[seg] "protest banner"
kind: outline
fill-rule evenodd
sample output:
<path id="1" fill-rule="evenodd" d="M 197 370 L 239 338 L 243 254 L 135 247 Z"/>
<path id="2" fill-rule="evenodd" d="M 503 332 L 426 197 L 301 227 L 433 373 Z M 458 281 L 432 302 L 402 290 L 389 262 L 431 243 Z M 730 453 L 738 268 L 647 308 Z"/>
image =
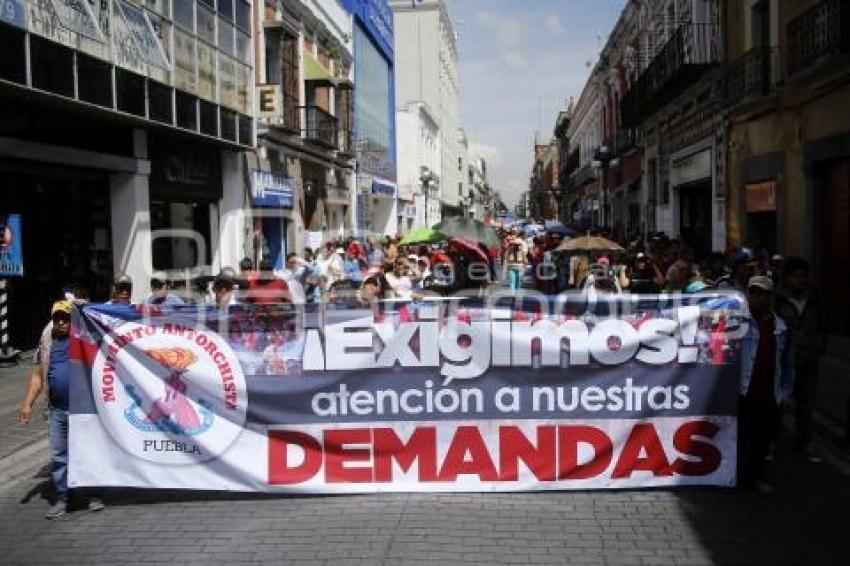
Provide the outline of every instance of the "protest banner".
<path id="1" fill-rule="evenodd" d="M 323 305 L 262 307 L 237 305 L 227 308 L 90 306 L 74 313 L 70 434 L 70 485 L 319 493 L 406 491 L 505 491 L 734 484 L 736 461 L 736 413 L 740 367 L 739 337 L 746 322 L 744 299 L 736 294 L 717 294 L 672 297 L 614 296 L 589 303 L 587 297 L 492 300 L 488 303 L 458 300 L 385 303 L 366 309 L 355 300 Z"/>

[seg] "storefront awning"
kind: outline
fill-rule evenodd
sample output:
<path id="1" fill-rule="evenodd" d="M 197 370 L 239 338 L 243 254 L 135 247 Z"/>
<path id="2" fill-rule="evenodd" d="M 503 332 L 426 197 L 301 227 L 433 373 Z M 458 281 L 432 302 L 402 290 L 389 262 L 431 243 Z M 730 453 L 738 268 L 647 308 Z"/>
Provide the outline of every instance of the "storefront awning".
<path id="1" fill-rule="evenodd" d="M 396 185 L 392 183 L 375 179 L 372 182 L 372 192 L 373 196 L 376 196 L 388 198 L 394 198 L 396 195 Z"/>
<path id="2" fill-rule="evenodd" d="M 303 54 L 303 67 L 305 80 L 319 83 L 336 87 L 347 88 L 352 88 L 353 86 L 350 80 L 338 78 L 333 76 L 330 71 L 325 68 L 313 54 L 305 51 Z"/>

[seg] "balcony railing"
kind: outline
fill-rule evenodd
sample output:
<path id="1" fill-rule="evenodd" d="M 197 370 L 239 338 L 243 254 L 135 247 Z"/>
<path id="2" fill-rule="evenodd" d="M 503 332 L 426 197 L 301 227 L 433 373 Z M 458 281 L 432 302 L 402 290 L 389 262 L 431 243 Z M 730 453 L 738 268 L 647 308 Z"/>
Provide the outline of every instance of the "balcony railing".
<path id="1" fill-rule="evenodd" d="M 777 53 L 776 48 L 766 47 L 759 47 L 751 50 L 728 64 L 725 79 L 725 96 L 726 104 L 730 106 L 736 106 L 746 102 L 767 96 L 771 93 L 775 83 L 774 72 Z"/>
<path id="2" fill-rule="evenodd" d="M 338 119 L 321 108 L 316 106 L 300 107 L 303 117 L 302 136 L 308 141 L 312 142 L 330 149 L 338 149 L 339 145 L 339 123 Z"/>
<path id="3" fill-rule="evenodd" d="M 326 188 L 326 199 L 329 203 L 348 204 L 351 202 L 351 195 L 350 191 L 347 187 L 343 187 L 328 185 Z"/>
<path id="4" fill-rule="evenodd" d="M 788 74 L 792 75 L 808 68 L 823 59 L 834 55 L 850 53 L 850 0 L 823 0 L 788 23 L 787 29 L 788 39 Z"/>
<path id="5" fill-rule="evenodd" d="M 614 140 L 614 153 L 617 155 L 622 155 L 626 153 L 637 146 L 637 135 L 634 129 L 621 128 L 617 130 Z"/>
<path id="6" fill-rule="evenodd" d="M 595 168 L 591 165 L 587 164 L 575 171 L 570 178 L 572 186 L 577 188 L 597 179 L 597 177 Z"/>
<path id="7" fill-rule="evenodd" d="M 642 118 L 650 114 L 665 104 L 686 87 L 694 82 L 708 69 L 718 64 L 721 59 L 721 44 L 718 26 L 711 24 L 700 24 L 688 23 L 679 27 L 661 48 L 621 102 L 621 111 L 624 125 L 628 127 L 637 127 Z"/>

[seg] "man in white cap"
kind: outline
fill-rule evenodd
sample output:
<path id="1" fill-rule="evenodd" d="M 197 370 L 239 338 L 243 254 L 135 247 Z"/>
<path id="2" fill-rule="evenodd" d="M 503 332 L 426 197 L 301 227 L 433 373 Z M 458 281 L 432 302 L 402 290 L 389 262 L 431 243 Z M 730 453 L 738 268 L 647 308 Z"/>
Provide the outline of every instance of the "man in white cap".
<path id="1" fill-rule="evenodd" d="M 779 406 L 792 394 L 794 381 L 793 349 L 787 324 L 773 310 L 774 286 L 772 279 L 766 276 L 754 276 L 749 279 L 747 286 L 750 312 L 751 316 L 742 343 L 740 393 L 738 417 L 739 444 L 738 455 L 739 484 L 746 488 L 753 488 L 766 493 L 772 492 L 774 488 L 764 481 L 765 461 L 775 434 Z"/>

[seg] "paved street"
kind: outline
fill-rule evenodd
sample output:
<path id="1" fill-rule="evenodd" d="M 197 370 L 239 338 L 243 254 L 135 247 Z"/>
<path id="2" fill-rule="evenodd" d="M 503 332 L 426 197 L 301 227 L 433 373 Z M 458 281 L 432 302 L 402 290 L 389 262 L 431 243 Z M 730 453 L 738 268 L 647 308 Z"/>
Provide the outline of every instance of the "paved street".
<path id="1" fill-rule="evenodd" d="M 32 353 L 28 352 L 21 356 L 22 362 L 17 366 L 10 368 L 0 368 L 0 427 L 0 459 L 5 458 L 27 446 L 46 438 L 47 434 L 47 427 L 41 409 L 45 406 L 43 402 L 34 414 L 32 422 L 26 427 L 19 423 L 19 407 L 27 386 L 29 376 L 33 366 L 31 365 Z"/>
<path id="2" fill-rule="evenodd" d="M 771 496 L 712 489 L 510 494 L 466 494 L 305 497 L 273 497 L 239 494 L 112 490 L 104 495 L 109 507 L 99 514 L 79 510 L 52 524 L 43 519 L 50 487 L 44 470 L 30 472 L 0 488 L 0 549 L 3 564 L 206 564 L 275 563 L 316 565 L 484 564 L 844 564 L 850 548 L 845 525 L 850 502 L 846 464 L 832 456 L 833 464 L 811 465 L 801 462 L 783 443 L 773 473 L 778 492 Z M 3 454 L 7 455 L 12 444 L 37 440 L 42 431 L 10 434 L 6 421 L 19 396 L 8 372 L 2 376 Z M 45 461 L 42 452 L 29 457 L 32 471 Z M 0 460 L 0 468 L 27 452 L 20 450 Z"/>

